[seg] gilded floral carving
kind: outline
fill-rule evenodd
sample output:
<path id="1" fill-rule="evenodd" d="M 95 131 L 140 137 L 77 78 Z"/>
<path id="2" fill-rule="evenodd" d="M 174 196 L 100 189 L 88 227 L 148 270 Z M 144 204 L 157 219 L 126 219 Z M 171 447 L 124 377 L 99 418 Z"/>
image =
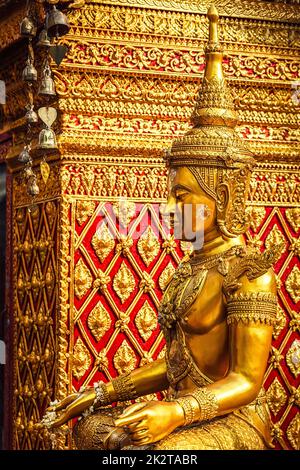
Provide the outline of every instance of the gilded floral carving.
<path id="1" fill-rule="evenodd" d="M 300 375 L 300 340 L 296 339 L 293 342 L 286 355 L 286 362 L 290 370 L 296 378 Z"/>
<path id="2" fill-rule="evenodd" d="M 128 226 L 134 216 L 136 211 L 136 207 L 135 203 L 126 199 L 122 199 L 113 204 L 113 209 L 115 214 L 118 218 L 120 222 L 124 227 Z M 137 176 L 132 172 L 128 174 L 127 180 L 134 192 L 137 181 Z"/>
<path id="3" fill-rule="evenodd" d="M 126 340 L 124 340 L 121 345 L 116 352 L 114 356 L 113 361 L 115 367 L 119 374 L 123 374 L 135 368 L 136 362 L 136 357 L 132 349 L 128 344 Z"/>
<path id="4" fill-rule="evenodd" d="M 274 326 L 273 327 L 273 335 L 274 339 L 277 339 L 279 335 L 284 328 L 286 324 L 286 317 L 284 311 L 280 306 L 281 305 L 277 305 L 276 320 L 276 322 Z"/>
<path id="5" fill-rule="evenodd" d="M 171 280 L 172 277 L 175 271 L 175 269 L 171 262 L 169 262 L 167 266 L 164 269 L 159 277 L 159 285 L 162 291 L 164 291 Z"/>
<path id="6" fill-rule="evenodd" d="M 80 226 L 81 225 L 90 217 L 91 217 L 95 209 L 95 202 L 94 202 L 90 200 L 79 200 L 77 201 L 76 202 L 76 219 Z"/>
<path id="7" fill-rule="evenodd" d="M 148 226 L 144 232 L 141 236 L 137 244 L 138 251 L 147 267 L 149 266 L 154 259 L 155 259 L 159 252 L 160 248 L 160 244 L 158 238 L 155 234 L 151 226 Z"/>
<path id="8" fill-rule="evenodd" d="M 249 214 L 250 226 L 253 230 L 255 232 L 257 232 L 261 224 L 264 219 L 266 214 L 266 209 L 263 207 L 257 206 L 247 207 L 247 213 Z"/>
<path id="9" fill-rule="evenodd" d="M 114 278 L 113 283 L 113 288 L 123 304 L 128 298 L 133 291 L 135 287 L 136 283 L 135 279 L 131 271 L 128 267 L 124 261 L 123 261 L 117 273 Z"/>
<path id="10" fill-rule="evenodd" d="M 89 315 L 87 321 L 88 326 L 93 335 L 98 342 L 109 329 L 111 325 L 111 319 L 109 314 L 102 304 L 99 302 L 93 309 Z"/>
<path id="11" fill-rule="evenodd" d="M 74 377 L 78 380 L 82 377 L 89 368 L 90 366 L 91 358 L 88 350 L 81 339 L 80 337 L 76 342 L 74 348 L 72 358 L 73 358 L 72 365 L 72 373 Z"/>
<path id="12" fill-rule="evenodd" d="M 279 245 L 283 244 L 281 251 L 281 254 L 285 251 L 286 247 L 286 240 L 284 236 L 280 230 L 277 225 L 274 225 L 272 229 L 266 238 L 265 243 L 266 248 L 269 249 Z"/>
<path id="13" fill-rule="evenodd" d="M 287 429 L 287 435 L 288 439 L 291 444 L 293 449 L 298 450 L 300 450 L 300 414 L 298 413 L 297 413 L 292 420 L 289 425 Z"/>
<path id="14" fill-rule="evenodd" d="M 102 263 L 112 251 L 115 245 L 115 240 L 106 224 L 103 222 L 100 227 L 96 231 L 94 235 L 93 235 L 91 243 L 97 255 Z"/>
<path id="15" fill-rule="evenodd" d="M 295 265 L 285 281 L 285 286 L 291 297 L 294 302 L 295 303 L 299 302 L 300 298 L 300 269 Z"/>
<path id="16" fill-rule="evenodd" d="M 277 415 L 277 414 L 282 408 L 285 404 L 287 400 L 287 395 L 284 388 L 281 384 L 277 378 L 276 377 L 270 386 L 266 394 L 267 402 L 273 414 Z"/>
<path id="17" fill-rule="evenodd" d="M 140 334 L 142 338 L 146 341 L 149 339 L 152 334 L 153 330 L 155 330 L 157 326 L 157 316 L 149 304 L 147 300 L 138 312 L 135 318 L 135 323 Z"/>
<path id="18" fill-rule="evenodd" d="M 92 276 L 89 270 L 86 265 L 82 259 L 80 259 L 77 263 L 74 272 L 74 285 L 75 295 L 80 299 L 86 294 L 91 287 L 92 285 Z"/>
<path id="19" fill-rule="evenodd" d="M 300 208 L 298 207 L 294 208 L 286 209 L 286 216 L 289 223 L 294 231 L 297 232 L 300 228 Z"/>

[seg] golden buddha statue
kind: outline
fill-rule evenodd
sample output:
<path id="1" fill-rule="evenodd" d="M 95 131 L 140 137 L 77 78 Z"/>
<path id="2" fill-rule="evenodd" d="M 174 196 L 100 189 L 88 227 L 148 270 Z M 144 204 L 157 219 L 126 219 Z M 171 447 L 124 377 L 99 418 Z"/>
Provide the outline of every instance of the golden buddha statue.
<path id="1" fill-rule="evenodd" d="M 184 259 L 175 272 L 165 291 L 159 310 L 159 321 L 165 337 L 167 349 L 165 359 L 159 360 L 120 376 L 107 383 L 97 383 L 91 388 L 71 395 L 48 409 L 48 427 L 57 428 L 74 417 L 83 414 L 75 429 L 77 447 L 83 449 L 110 449 L 119 448 L 142 449 L 263 449 L 270 447 L 269 414 L 262 386 L 271 344 L 272 330 L 276 315 L 276 282 L 271 266 L 277 258 L 276 249 L 261 253 L 246 247 L 243 235 L 247 228 L 246 201 L 250 175 L 254 160 L 246 145 L 240 140 L 235 131 L 237 116 L 222 71 L 222 54 L 218 39 L 218 13 L 213 5 L 209 10 L 209 40 L 206 52 L 206 67 L 204 77 L 192 118 L 193 128 L 184 136 L 175 141 L 168 155 L 170 193 L 164 212 L 170 215 L 175 227 L 187 204 L 192 207 L 190 224 L 194 233 L 205 231 L 202 249 L 195 248 L 189 259 Z M 124 402 L 164 390 L 166 398 L 161 401 L 146 401 L 115 408 L 108 406 L 115 402 Z M 201 218 L 196 214 L 199 206 L 204 207 Z"/>

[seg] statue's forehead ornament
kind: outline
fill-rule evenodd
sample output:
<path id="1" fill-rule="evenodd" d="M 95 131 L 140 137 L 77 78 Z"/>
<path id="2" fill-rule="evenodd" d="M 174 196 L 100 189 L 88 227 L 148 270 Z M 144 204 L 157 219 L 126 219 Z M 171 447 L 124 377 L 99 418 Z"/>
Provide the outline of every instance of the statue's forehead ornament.
<path id="1" fill-rule="evenodd" d="M 218 24 L 219 16 L 215 7 L 211 6 L 208 12 L 209 24 L 209 39 L 206 49 L 206 66 L 202 83 L 191 119 L 193 128 L 182 137 L 175 140 L 170 150 L 166 152 L 166 160 L 171 167 L 186 166 L 209 167 L 218 169 L 236 169 L 245 166 L 250 169 L 254 162 L 250 151 L 244 141 L 240 139 L 235 130 L 238 120 L 238 116 L 234 108 L 232 96 L 224 78 L 222 66 L 223 55 L 218 36 Z"/>

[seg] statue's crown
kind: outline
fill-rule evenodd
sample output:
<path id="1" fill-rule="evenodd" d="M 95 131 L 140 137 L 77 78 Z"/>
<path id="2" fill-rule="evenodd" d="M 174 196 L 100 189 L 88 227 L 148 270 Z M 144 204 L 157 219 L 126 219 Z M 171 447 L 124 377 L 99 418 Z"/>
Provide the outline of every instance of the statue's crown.
<path id="1" fill-rule="evenodd" d="M 227 168 L 234 168 L 253 164 L 254 160 L 245 142 L 240 139 L 235 130 L 238 119 L 233 103 L 231 93 L 227 86 L 223 73 L 222 61 L 223 55 L 218 36 L 218 24 L 219 16 L 214 4 L 208 10 L 209 28 L 209 39 L 206 49 L 206 65 L 203 79 L 191 120 L 194 127 L 182 137 L 175 140 L 167 157 L 169 164 L 173 166 L 213 166 Z"/>

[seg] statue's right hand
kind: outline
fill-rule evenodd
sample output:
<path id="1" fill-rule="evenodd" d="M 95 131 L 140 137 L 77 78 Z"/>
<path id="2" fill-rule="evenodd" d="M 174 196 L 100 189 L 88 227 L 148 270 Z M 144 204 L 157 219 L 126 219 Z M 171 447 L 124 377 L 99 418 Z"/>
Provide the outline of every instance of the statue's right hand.
<path id="1" fill-rule="evenodd" d="M 46 413 L 50 413 L 54 412 L 58 414 L 48 427 L 55 428 L 61 426 L 68 421 L 73 418 L 83 413 L 83 411 L 90 407 L 93 403 L 95 399 L 95 393 L 94 389 L 86 391 L 82 393 L 75 393 L 68 396 L 64 399 L 58 403 L 51 406 L 47 408 Z"/>

